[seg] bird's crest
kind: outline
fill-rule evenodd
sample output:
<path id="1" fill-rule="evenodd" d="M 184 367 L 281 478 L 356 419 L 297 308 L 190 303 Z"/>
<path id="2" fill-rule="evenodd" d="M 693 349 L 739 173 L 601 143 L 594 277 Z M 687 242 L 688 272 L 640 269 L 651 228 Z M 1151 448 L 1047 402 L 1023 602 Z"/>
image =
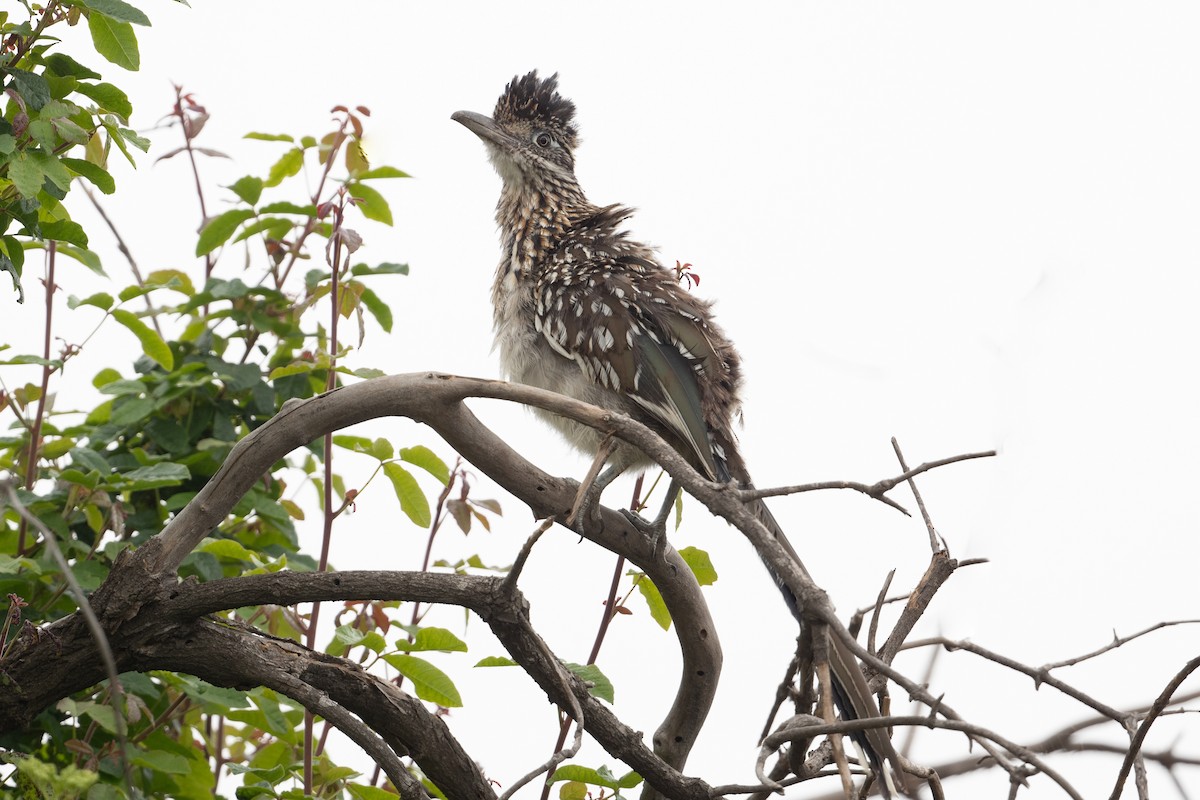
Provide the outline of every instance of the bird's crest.
<path id="1" fill-rule="evenodd" d="M 573 121 L 576 108 L 574 103 L 557 92 L 558 73 L 544 79 L 539 79 L 537 71 L 533 70 L 521 77 L 513 77 L 498 100 L 492 117 L 502 125 L 508 126 L 518 121 L 524 121 L 534 126 L 554 129 L 561 134 L 569 147 L 574 145 L 579 132 Z"/>

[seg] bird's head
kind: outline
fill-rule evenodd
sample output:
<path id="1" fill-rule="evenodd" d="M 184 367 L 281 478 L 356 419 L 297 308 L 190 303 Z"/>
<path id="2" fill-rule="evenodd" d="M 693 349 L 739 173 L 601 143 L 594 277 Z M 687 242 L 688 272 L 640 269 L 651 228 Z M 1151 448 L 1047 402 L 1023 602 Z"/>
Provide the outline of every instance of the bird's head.
<path id="1" fill-rule="evenodd" d="M 451 116 L 481 138 L 487 147 L 492 161 L 507 186 L 516 187 L 529 184 L 535 187 L 554 186 L 563 187 L 576 185 L 573 152 L 578 140 L 578 131 L 573 122 L 575 104 L 557 93 L 557 74 L 540 80 L 535 69 L 522 77 L 514 77 L 498 100 L 492 117 L 470 111 L 458 111 Z"/>

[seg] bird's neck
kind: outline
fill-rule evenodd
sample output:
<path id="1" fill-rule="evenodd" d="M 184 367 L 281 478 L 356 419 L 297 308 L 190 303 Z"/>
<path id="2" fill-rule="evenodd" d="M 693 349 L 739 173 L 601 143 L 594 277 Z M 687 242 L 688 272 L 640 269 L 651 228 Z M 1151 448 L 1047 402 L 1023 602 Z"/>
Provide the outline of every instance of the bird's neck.
<path id="1" fill-rule="evenodd" d="M 595 213 L 596 207 L 590 204 L 578 185 L 546 187 L 525 183 L 518 186 L 506 185 L 497 207 L 496 218 L 501 235 L 503 256 L 497 277 L 498 281 L 513 272 L 517 278 L 527 278 L 535 272 L 539 262 L 554 251 L 576 222 Z"/>

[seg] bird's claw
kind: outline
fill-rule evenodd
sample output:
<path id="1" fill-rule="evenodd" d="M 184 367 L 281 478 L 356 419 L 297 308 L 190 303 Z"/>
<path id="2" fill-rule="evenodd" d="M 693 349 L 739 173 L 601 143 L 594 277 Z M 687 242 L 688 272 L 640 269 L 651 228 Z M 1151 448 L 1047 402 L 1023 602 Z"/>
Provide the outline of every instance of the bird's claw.
<path id="1" fill-rule="evenodd" d="M 578 491 L 574 505 L 566 519 L 566 526 L 582 536 L 585 521 L 599 519 L 599 494 L 594 484 Z"/>
<path id="2" fill-rule="evenodd" d="M 633 527 L 649 540 L 653 552 L 657 558 L 665 549 L 666 542 L 665 527 L 665 520 L 658 519 L 650 521 L 633 511 L 621 508 L 621 512 Z"/>

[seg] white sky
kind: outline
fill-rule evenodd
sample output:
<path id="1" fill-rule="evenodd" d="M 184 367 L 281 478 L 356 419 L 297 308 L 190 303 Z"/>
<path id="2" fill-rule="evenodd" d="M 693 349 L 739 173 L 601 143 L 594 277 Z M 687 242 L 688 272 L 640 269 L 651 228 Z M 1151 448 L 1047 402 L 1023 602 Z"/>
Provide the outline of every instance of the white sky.
<path id="1" fill-rule="evenodd" d="M 171 80 L 185 84 L 214 115 L 201 141 L 236 158 L 203 165 L 209 179 L 227 184 L 246 172 L 264 174 L 277 149 L 236 138 L 248 130 L 322 134 L 334 103 L 370 106 L 368 149 L 375 163 L 397 165 L 417 178 L 383 185 L 398 220 L 393 231 L 364 224 L 366 261 L 408 261 L 413 274 L 375 284 L 397 313 L 393 336 L 375 335 L 352 365 L 495 376 L 488 291 L 498 249 L 491 212 L 500 186 L 477 139 L 448 118 L 457 108 L 488 112 L 507 79 L 531 68 L 561 73 L 561 89 L 579 105 L 578 176 L 594 202 L 635 205 L 634 235 L 660 247 L 664 262 L 691 261 L 747 363 L 745 450 L 760 485 L 831 479 L 875 480 L 897 472 L 888 437 L 897 435 L 911 463 L 996 447 L 1001 457 L 940 470 L 920 483 L 936 523 L 955 556 L 991 559 L 952 578 L 920 631 L 968 638 L 1035 665 L 1070 657 L 1161 620 L 1196 616 L 1196 377 L 1200 140 L 1198 7 L 1182 3 L 637 4 L 220 3 L 144 4 L 155 28 L 141 32 L 143 72 L 131 76 L 87 58 L 108 80 L 134 89 L 135 127 L 146 129 L 171 106 Z M 691 761 L 692 771 L 715 783 L 751 781 L 755 738 L 791 648 L 788 615 L 747 544 L 693 504 L 675 542 L 711 550 L 721 577 L 708 594 L 726 651 L 725 688 Z M 814 574 L 845 613 L 872 600 L 888 570 L 897 568 L 895 587 L 910 587 L 929 559 L 922 524 L 854 495 L 778 499 L 771 504 Z M 472 653 L 436 661 L 453 672 L 468 704 L 449 719 L 475 757 L 505 786 L 545 757 L 554 737 L 552 712 L 521 672 L 464 668 L 497 650 L 474 620 Z M 198 267 L 191 254 L 198 217 L 182 161 L 150 162 L 179 143 L 175 131 L 160 131 L 138 174 L 118 169 L 121 193 L 109 207 L 144 269 Z M 582 662 L 590 645 L 614 558 L 562 531 L 538 547 L 523 582 L 537 623 L 561 657 Z M 1027 741 L 1088 714 L 1057 695 L 957 654 L 943 655 L 933 689 L 969 718 Z M 678 647 L 633 602 L 639 613 L 614 625 L 600 663 L 616 684 L 620 716 L 649 737 L 674 693 Z M 1116 707 L 1150 701 L 1200 644 L 1200 631 L 1185 626 L 1158 633 L 1090 665 L 1058 673 Z M 424 541 L 409 527 L 394 528 L 395 501 L 379 490 L 338 526 L 332 557 L 338 567 L 416 568 Z M 580 476 L 587 464 L 524 412 L 480 403 L 481 415 L 547 469 Z M 513 500 L 494 535 L 443 535 L 439 552 L 448 559 L 479 550 L 490 563 L 509 563 L 533 524 Z M 40 325 L 39 265 L 29 260 L 23 308 L 4 292 L 5 340 L 35 353 Z M 132 338 L 113 330 L 69 366 L 59 391 L 77 391 Z M 1110 792 L 1118 761 L 1069 756 L 1055 762 L 1090 797 Z M 1193 716 L 1159 721 L 1147 746 L 1200 750 Z M 120 258 L 80 198 L 73 206 L 119 285 L 126 283 Z M 947 735 L 920 734 L 917 756 L 933 763 L 961 750 Z M 413 426 L 388 422 L 368 430 L 400 444 L 436 441 Z M 999 772 L 950 790 L 1002 796 L 1008 783 Z M 59 280 L 80 297 L 102 286 L 69 264 Z M 62 320 L 82 339 L 96 312 L 59 307 Z M 1034 778 L 1029 797 L 1061 797 L 1046 778 Z M 1153 769 L 1155 796 L 1173 796 L 1169 778 Z M 924 655 L 897 662 L 912 676 L 923 674 Z M 242 256 L 229 253 L 218 273 L 229 278 Z M 462 615 L 446 612 L 439 622 L 461 632 Z M 612 763 L 594 748 L 585 763 Z M 1195 792 L 1200 774 L 1182 773 Z"/>

